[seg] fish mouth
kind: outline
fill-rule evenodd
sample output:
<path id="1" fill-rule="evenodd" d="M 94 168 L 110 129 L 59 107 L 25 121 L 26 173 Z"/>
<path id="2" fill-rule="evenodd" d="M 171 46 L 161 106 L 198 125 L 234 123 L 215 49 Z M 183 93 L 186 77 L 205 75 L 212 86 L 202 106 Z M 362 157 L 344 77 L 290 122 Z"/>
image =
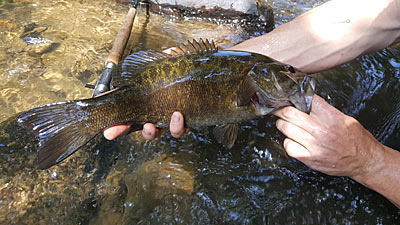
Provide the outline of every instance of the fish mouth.
<path id="1" fill-rule="evenodd" d="M 293 106 L 299 110 L 306 113 L 310 113 L 312 105 L 312 101 L 314 93 L 315 87 L 315 80 L 310 77 L 305 77 L 299 85 L 299 89 L 292 91 L 287 97 L 275 98 L 269 95 L 262 90 L 258 90 L 252 95 L 251 100 L 256 108 L 256 115 L 262 116 L 272 112 L 273 111 L 282 108 L 286 106 Z"/>
<path id="2" fill-rule="evenodd" d="M 312 101 L 314 93 L 315 87 L 315 79 L 311 77 L 307 76 L 301 81 L 300 86 L 300 90 L 299 90 L 295 93 L 289 97 L 290 100 L 293 105 L 298 109 L 304 112 L 309 114 L 311 110 L 312 106 Z"/>
<path id="3" fill-rule="evenodd" d="M 293 105 L 288 98 L 277 99 L 275 98 L 268 97 L 265 93 L 258 91 L 253 94 L 253 95 L 251 99 L 252 103 L 255 105 L 256 111 L 256 115 L 259 116 L 263 116 L 273 111 L 283 107 Z"/>
<path id="4" fill-rule="evenodd" d="M 253 103 L 254 103 L 261 106 L 266 107 L 273 107 L 273 106 L 276 101 L 276 99 L 272 97 L 273 96 L 267 94 L 266 92 L 261 89 L 258 89 L 253 95 L 251 99 Z"/>

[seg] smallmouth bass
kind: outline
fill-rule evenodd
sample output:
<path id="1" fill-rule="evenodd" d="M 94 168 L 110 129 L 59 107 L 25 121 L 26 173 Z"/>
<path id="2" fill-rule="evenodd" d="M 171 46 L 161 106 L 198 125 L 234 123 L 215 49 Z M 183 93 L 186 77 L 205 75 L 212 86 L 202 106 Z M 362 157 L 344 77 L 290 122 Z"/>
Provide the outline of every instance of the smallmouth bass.
<path id="1" fill-rule="evenodd" d="M 61 162 L 93 138 L 105 128 L 120 123 L 131 123 L 133 131 L 140 130 L 145 123 L 150 122 L 161 128 L 167 128 L 173 111 L 181 111 L 185 118 L 185 125 L 189 127 L 210 126 L 216 126 L 213 132 L 218 142 L 228 148 L 232 147 L 236 139 L 238 130 L 238 122 L 249 120 L 265 115 L 277 109 L 291 105 L 305 112 L 310 111 L 314 87 L 314 82 L 312 78 L 288 65 L 283 65 L 265 56 L 247 52 L 218 50 L 214 43 L 200 39 L 180 46 L 173 50 L 174 55 L 151 50 L 138 52 L 127 56 L 117 72 L 113 74 L 112 83 L 113 91 L 104 95 L 93 98 L 54 103 L 32 109 L 21 114 L 17 119 L 20 125 L 35 132 L 39 138 L 38 160 L 40 169 L 44 169 Z"/>

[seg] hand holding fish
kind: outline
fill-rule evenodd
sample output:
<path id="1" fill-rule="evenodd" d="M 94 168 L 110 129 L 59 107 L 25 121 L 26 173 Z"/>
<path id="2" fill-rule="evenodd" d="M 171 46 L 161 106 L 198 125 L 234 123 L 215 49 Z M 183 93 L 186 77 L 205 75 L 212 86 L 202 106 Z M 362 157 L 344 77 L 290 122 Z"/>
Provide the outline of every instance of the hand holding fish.
<path id="1" fill-rule="evenodd" d="M 395 176 L 392 171 L 398 171 L 399 167 L 400 155 L 397 151 L 385 146 L 380 143 L 355 119 L 344 114 L 329 104 L 319 96 L 314 95 L 310 115 L 302 112 L 291 106 L 278 110 L 274 114 L 280 118 L 277 122 L 277 128 L 288 137 L 284 140 L 284 147 L 289 155 L 301 161 L 311 168 L 320 171 L 329 175 L 340 176 L 348 176 L 360 183 L 379 192 L 399 207 L 400 197 L 397 193 L 398 185 L 398 180 L 389 178 Z"/>
<path id="2" fill-rule="evenodd" d="M 292 107 L 286 107 L 273 113 L 280 118 L 276 123 L 277 128 L 287 137 L 284 142 L 284 146 L 289 156 L 294 157 L 313 169 L 320 171 L 329 175 L 354 177 L 363 176 L 375 170 L 375 166 L 379 165 L 384 149 L 380 143 L 355 119 L 344 114 L 329 104 L 319 96 L 314 94 L 311 113 L 307 114 L 299 111 Z"/>
<path id="3" fill-rule="evenodd" d="M 179 138 L 187 132 L 187 129 L 184 128 L 184 119 L 183 115 L 179 112 L 174 112 L 174 114 L 172 115 L 169 128 L 172 136 L 176 138 Z M 104 137 L 109 140 L 112 140 L 124 133 L 127 132 L 130 126 L 129 124 L 118 124 L 113 126 L 112 126 L 105 129 L 103 133 Z M 154 124 L 148 123 L 147 123 L 143 126 L 142 135 L 146 140 L 151 140 L 158 137 L 159 136 L 166 130 L 164 129 L 160 129 L 156 128 Z"/>

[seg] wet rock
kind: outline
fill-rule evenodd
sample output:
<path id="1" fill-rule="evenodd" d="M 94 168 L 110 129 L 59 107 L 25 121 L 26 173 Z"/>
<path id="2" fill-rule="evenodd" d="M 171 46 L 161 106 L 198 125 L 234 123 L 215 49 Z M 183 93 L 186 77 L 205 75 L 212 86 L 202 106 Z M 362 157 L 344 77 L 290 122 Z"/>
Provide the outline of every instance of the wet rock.
<path id="1" fill-rule="evenodd" d="M 28 44 L 25 50 L 28 54 L 33 55 L 41 55 L 47 53 L 53 52 L 54 51 L 58 48 L 60 47 L 60 43 L 54 43 L 54 42 L 43 37 L 43 35 L 48 29 L 47 27 L 41 26 L 35 23 L 32 23 L 25 26 L 23 32 L 20 36 L 21 39 L 27 44 Z"/>
<path id="2" fill-rule="evenodd" d="M 24 31 L 21 35 L 20 37 L 28 44 L 39 44 L 52 42 L 49 40 L 47 40 L 42 37 L 42 33 L 46 31 L 49 28 L 36 25 L 38 24 L 32 23 L 24 27 Z"/>
<path id="3" fill-rule="evenodd" d="M 203 8 L 203 10 L 212 10 L 215 8 L 220 8 L 226 10 L 231 10 L 243 13 L 250 14 L 257 14 L 257 8 L 256 1 L 252 0 L 215 0 L 211 1 L 207 0 L 200 1 L 186 0 L 154 0 L 154 3 L 161 5 L 168 5 L 178 7 L 182 6 L 183 7 L 194 8 L 199 9 Z"/>
<path id="4" fill-rule="evenodd" d="M 152 0 L 150 8 L 152 12 L 172 16 L 177 18 L 194 19 L 203 19 L 215 21 L 219 23 L 232 23 L 249 28 L 257 27 L 260 28 L 264 28 L 265 32 L 271 31 L 274 26 L 273 10 L 266 2 L 265 0 L 240 0 L 236 1 L 232 0 L 223 0 L 211 1 L 205 0 L 201 1 L 189 0 Z"/>

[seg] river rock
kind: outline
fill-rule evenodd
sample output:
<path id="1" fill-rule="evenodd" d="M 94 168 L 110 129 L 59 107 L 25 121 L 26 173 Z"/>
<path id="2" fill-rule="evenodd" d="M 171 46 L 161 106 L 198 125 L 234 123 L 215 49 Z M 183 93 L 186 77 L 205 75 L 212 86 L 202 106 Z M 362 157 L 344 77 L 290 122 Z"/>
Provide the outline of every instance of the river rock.
<path id="1" fill-rule="evenodd" d="M 177 7 L 183 7 L 199 9 L 208 10 L 212 10 L 215 8 L 220 8 L 226 10 L 231 10 L 247 14 L 257 14 L 257 6 L 256 1 L 252 0 L 202 0 L 198 1 L 192 0 L 154 0 L 153 2 L 159 5 L 167 5 Z"/>
<path id="2" fill-rule="evenodd" d="M 217 21 L 217 22 L 237 24 L 249 28 L 259 27 L 264 27 L 265 32 L 271 31 L 274 26 L 273 10 L 267 3 L 265 0 L 217 0 L 213 1 L 209 0 L 202 0 L 198 1 L 194 0 L 151 0 L 151 11 L 159 14 L 172 16 L 177 18 L 194 19 L 204 19 Z"/>

